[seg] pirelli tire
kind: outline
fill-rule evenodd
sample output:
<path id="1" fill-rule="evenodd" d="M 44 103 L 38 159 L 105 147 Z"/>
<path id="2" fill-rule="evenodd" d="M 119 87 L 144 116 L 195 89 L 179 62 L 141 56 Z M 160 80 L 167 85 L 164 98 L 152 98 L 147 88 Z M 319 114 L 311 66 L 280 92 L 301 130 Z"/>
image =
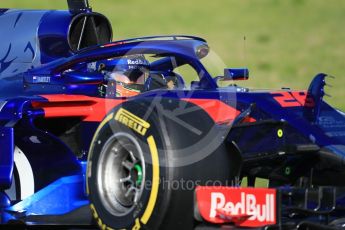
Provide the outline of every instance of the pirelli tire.
<path id="1" fill-rule="evenodd" d="M 89 155 L 87 177 L 87 192 L 89 196 L 91 210 L 94 218 L 101 229 L 193 229 L 196 224 L 194 217 L 194 188 L 198 185 L 222 185 L 232 183 L 239 170 L 240 158 L 234 146 L 229 146 L 223 141 L 208 154 L 195 161 L 186 162 L 186 165 L 181 164 L 180 159 L 189 161 L 187 154 L 192 155 L 187 145 L 196 145 L 194 149 L 208 149 L 200 139 L 209 135 L 220 138 L 214 129 L 214 122 L 205 111 L 191 103 L 161 99 L 158 106 L 152 105 L 152 100 L 132 101 L 126 102 L 109 113 L 100 125 L 94 136 Z M 178 115 L 178 123 L 161 113 L 171 112 L 182 106 L 192 112 Z M 181 126 L 181 121 L 201 130 L 202 134 L 196 135 L 191 134 L 190 127 Z M 164 108 L 163 112 L 156 108 Z"/>

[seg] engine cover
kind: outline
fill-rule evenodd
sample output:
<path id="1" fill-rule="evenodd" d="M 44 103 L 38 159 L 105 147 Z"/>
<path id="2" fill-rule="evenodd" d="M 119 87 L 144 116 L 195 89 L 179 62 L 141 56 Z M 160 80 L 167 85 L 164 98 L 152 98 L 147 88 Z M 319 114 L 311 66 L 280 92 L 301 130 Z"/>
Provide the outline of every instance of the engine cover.
<path id="1" fill-rule="evenodd" d="M 0 36 L 2 41 L 0 44 L 0 78 L 8 77 L 14 75 L 25 72 L 27 70 L 63 57 L 69 57 L 79 50 L 88 47 L 107 43 L 112 40 L 112 29 L 109 20 L 104 16 L 98 13 L 91 12 L 83 12 L 77 13 L 69 11 L 45 10 L 34 10 L 0 9 Z"/>

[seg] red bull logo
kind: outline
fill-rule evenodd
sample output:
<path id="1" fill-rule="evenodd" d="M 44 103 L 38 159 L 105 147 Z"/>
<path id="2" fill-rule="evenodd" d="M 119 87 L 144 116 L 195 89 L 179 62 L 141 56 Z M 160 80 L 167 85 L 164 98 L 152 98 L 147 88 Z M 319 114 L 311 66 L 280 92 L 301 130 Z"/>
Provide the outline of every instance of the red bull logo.
<path id="1" fill-rule="evenodd" d="M 274 189 L 258 188 L 246 188 L 224 187 L 198 187 L 196 191 L 197 201 L 200 214 L 206 220 L 212 223 L 221 223 L 232 222 L 239 226 L 246 227 L 258 227 L 275 224 L 276 222 L 276 192 Z"/>

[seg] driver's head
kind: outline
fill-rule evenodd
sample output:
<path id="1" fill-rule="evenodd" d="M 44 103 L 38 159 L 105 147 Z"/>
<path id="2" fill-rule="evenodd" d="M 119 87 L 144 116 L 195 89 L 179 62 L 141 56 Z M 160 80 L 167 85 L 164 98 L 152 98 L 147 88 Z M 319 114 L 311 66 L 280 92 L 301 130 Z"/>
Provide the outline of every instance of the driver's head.
<path id="1" fill-rule="evenodd" d="M 129 55 L 124 57 L 105 60 L 96 63 L 96 68 L 105 74 L 107 80 L 111 80 L 116 81 L 116 95 L 118 96 L 127 97 L 134 96 L 140 93 L 144 89 L 144 85 L 145 81 L 148 76 L 149 72 L 149 67 L 150 65 L 143 55 Z"/>

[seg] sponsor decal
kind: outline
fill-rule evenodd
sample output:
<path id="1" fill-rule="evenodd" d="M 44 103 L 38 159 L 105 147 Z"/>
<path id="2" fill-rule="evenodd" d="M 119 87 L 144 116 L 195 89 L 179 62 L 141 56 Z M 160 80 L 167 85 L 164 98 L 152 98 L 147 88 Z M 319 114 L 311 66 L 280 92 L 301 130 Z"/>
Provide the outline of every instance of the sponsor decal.
<path id="1" fill-rule="evenodd" d="M 49 76 L 33 76 L 33 83 L 50 83 L 51 79 L 51 77 Z"/>
<path id="2" fill-rule="evenodd" d="M 114 230 L 114 229 L 109 227 L 105 224 L 104 224 L 102 220 L 99 216 L 96 210 L 94 205 L 91 202 L 90 207 L 93 218 L 97 221 L 96 222 L 98 225 L 100 229 L 109 230 Z"/>
<path id="3" fill-rule="evenodd" d="M 143 61 L 145 60 L 137 59 L 129 59 L 128 61 L 127 59 L 127 64 L 130 65 L 147 65 L 147 62 Z"/>
<path id="4" fill-rule="evenodd" d="M 120 108 L 118 112 L 117 112 L 115 116 L 115 120 L 116 120 L 133 130 L 142 135 L 144 137 L 147 131 L 150 126 L 150 124 L 144 120 L 140 118 L 128 111 L 122 108 Z"/>
<path id="5" fill-rule="evenodd" d="M 206 221 L 217 224 L 228 223 L 233 223 L 238 226 L 243 227 L 259 227 L 276 224 L 276 193 L 275 189 L 259 188 L 222 187 L 197 187 L 196 192 L 196 196 L 198 208 L 201 215 Z"/>

